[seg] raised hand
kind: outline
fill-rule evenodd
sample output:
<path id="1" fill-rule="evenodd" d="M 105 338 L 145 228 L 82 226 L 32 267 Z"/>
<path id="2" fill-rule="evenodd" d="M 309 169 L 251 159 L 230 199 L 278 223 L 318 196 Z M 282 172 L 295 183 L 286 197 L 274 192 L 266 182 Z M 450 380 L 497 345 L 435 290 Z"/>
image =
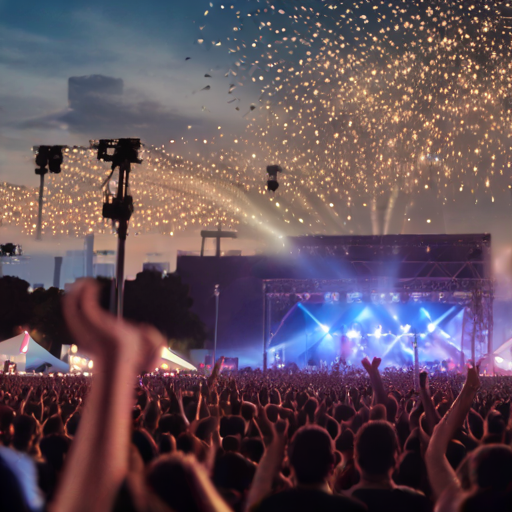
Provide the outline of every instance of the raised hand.
<path id="1" fill-rule="evenodd" d="M 423 389 L 428 389 L 428 374 L 426 371 L 422 371 L 419 376 L 420 384 L 420 388 Z"/>
<path id="2" fill-rule="evenodd" d="M 477 390 L 480 388 L 479 369 L 479 365 L 475 365 L 477 366 L 472 366 L 468 368 L 468 371 L 465 386 L 472 390 Z"/>
<path id="3" fill-rule="evenodd" d="M 379 367 L 381 362 L 381 358 L 374 357 L 371 364 L 367 357 L 365 357 L 361 362 L 366 371 L 370 374 L 376 371 Z"/>
<path id="4" fill-rule="evenodd" d="M 99 304 L 99 286 L 92 280 L 82 280 L 76 282 L 71 292 L 65 296 L 63 311 L 70 330 L 77 343 L 83 351 L 95 359 L 100 367 L 100 371 L 106 371 L 112 360 L 121 360 L 132 363 L 138 373 L 153 368 L 162 347 L 165 343 L 163 336 L 154 328 L 149 326 L 135 326 L 102 310 Z"/>

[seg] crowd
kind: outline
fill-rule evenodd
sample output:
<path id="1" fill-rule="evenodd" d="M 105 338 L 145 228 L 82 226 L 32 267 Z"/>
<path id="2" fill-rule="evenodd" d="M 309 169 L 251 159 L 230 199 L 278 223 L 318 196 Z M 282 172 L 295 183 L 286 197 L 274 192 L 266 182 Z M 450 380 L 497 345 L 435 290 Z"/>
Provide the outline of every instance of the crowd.
<path id="1" fill-rule="evenodd" d="M 148 327 L 138 327 L 110 316 L 98 306 L 96 285 L 84 280 L 66 296 L 64 311 L 69 327 L 80 348 L 95 358 L 94 378 L 2 375 L 0 389 L 0 511 L 135 511 L 215 512 L 234 511 L 330 511 L 411 512 L 434 511 L 512 511 L 512 423 L 510 419 L 511 377 L 479 377 L 478 367 L 470 366 L 465 375 L 449 373 L 419 374 L 419 389 L 415 390 L 412 371 L 381 369 L 379 359 L 361 361 L 363 369 L 349 368 L 342 372 L 248 372 L 230 376 L 220 374 L 218 364 L 210 376 L 185 376 L 145 375 L 164 341 L 158 332 Z"/>

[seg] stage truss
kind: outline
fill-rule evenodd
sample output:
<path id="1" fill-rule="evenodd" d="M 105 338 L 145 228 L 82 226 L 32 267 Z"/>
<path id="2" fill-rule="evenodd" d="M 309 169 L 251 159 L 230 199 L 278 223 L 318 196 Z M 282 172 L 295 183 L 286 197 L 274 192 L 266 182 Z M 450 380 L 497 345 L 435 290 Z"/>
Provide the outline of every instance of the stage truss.
<path id="1" fill-rule="evenodd" d="M 464 365 L 464 351 L 470 351 L 472 360 L 477 361 L 492 352 L 494 284 L 491 273 L 491 235 L 391 235 L 380 237 L 306 237 L 291 240 L 292 257 L 316 263 L 319 268 L 330 269 L 325 272 L 333 272 L 333 262 L 339 267 L 334 272 L 345 274 L 343 278 L 269 279 L 263 281 L 263 360 L 265 370 L 267 365 L 267 351 L 273 335 L 271 331 L 272 317 L 276 312 L 280 316 L 298 302 L 323 302 L 328 296 L 330 301 L 351 302 L 434 302 L 464 306 L 463 324 L 460 342 L 461 356 L 460 364 Z"/>

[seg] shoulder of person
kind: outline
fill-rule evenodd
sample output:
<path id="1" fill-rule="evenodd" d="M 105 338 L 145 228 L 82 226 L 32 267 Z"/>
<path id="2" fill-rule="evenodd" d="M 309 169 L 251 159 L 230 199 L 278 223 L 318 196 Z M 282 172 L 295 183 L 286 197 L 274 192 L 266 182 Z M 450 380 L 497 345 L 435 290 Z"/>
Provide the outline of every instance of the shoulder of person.
<path id="1" fill-rule="evenodd" d="M 401 485 L 397 485 L 394 490 L 398 490 L 408 494 L 412 496 L 416 496 L 418 497 L 427 499 L 423 492 L 419 490 L 406 486 Z"/>

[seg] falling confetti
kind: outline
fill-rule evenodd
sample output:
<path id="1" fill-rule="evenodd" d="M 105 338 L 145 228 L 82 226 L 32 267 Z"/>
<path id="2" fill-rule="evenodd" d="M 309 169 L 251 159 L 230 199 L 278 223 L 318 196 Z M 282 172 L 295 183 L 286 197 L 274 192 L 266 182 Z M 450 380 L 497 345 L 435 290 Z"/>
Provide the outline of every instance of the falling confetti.
<path id="1" fill-rule="evenodd" d="M 366 208 L 374 199 L 398 189 L 414 196 L 429 190 L 448 201 L 462 194 L 485 193 L 494 201 L 497 193 L 511 187 L 512 65 L 512 8 L 497 0 L 382 1 L 378 0 L 316 0 L 290 1 L 237 1 L 235 10 L 211 4 L 200 38 L 212 42 L 215 51 L 231 60 L 218 74 L 226 76 L 225 91 L 229 114 L 240 118 L 241 107 L 247 118 L 247 131 L 232 137 L 220 130 L 215 137 L 197 140 L 202 150 L 188 150 L 195 141 L 192 128 L 187 133 L 188 139 L 173 143 L 173 155 L 154 149 L 148 150 L 143 168 L 133 175 L 132 191 L 137 204 L 131 227 L 136 231 L 170 233 L 193 226 L 252 224 L 269 227 L 271 218 L 276 231 L 295 233 L 351 232 L 345 225 L 356 221 L 350 210 L 357 201 Z M 78 234 L 109 231 L 101 216 L 102 197 L 98 185 L 106 173 L 88 152 L 68 154 L 67 170 L 49 179 L 44 229 L 60 234 Z M 3 184 L 0 191 L 4 207 L 3 222 L 19 225 L 32 234 L 37 213 L 37 191 Z M 270 162 L 285 166 L 281 187 L 274 199 L 265 193 L 262 174 Z M 240 85 L 254 98 L 230 99 L 231 88 Z M 219 24 L 216 16 L 224 15 L 226 23 Z M 219 26 L 232 27 L 222 35 Z"/>

